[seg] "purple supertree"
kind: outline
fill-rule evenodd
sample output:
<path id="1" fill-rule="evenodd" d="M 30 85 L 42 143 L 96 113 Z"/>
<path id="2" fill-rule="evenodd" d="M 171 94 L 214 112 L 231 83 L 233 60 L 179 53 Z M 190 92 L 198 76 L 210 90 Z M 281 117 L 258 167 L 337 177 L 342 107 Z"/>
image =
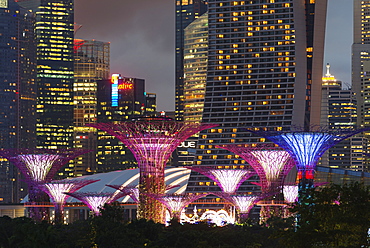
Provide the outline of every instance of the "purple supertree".
<path id="1" fill-rule="evenodd" d="M 55 218 L 54 220 L 56 224 L 63 223 L 63 218 L 64 218 L 63 214 L 64 206 L 66 199 L 70 196 L 64 193 L 73 193 L 83 187 L 89 184 L 99 181 L 100 180 L 83 180 L 73 179 L 71 180 L 65 179 L 63 180 L 57 180 L 42 184 L 37 185 L 39 188 L 49 195 L 54 205 L 55 213 Z"/>
<path id="2" fill-rule="evenodd" d="M 230 194 L 223 192 L 212 192 L 212 194 L 214 194 L 222 198 L 232 204 L 237 210 L 238 218 L 237 216 L 237 221 L 240 223 L 244 222 L 248 217 L 250 211 L 256 203 L 266 197 L 262 194 L 257 195 L 241 194 Z"/>
<path id="3" fill-rule="evenodd" d="M 62 167 L 69 161 L 82 154 L 89 152 L 89 150 L 75 149 L 61 149 L 57 150 L 43 149 L 0 149 L 0 155 L 6 158 L 20 170 L 24 176 L 28 184 L 29 190 L 29 202 L 37 206 L 37 203 L 42 202 L 47 200 L 44 196 L 43 192 L 38 189 L 36 185 L 41 183 L 50 182 L 58 170 Z M 35 207 L 30 209 L 30 217 L 37 221 L 40 221 L 47 218 L 48 209 Z"/>
<path id="4" fill-rule="evenodd" d="M 200 195 L 192 194 L 166 194 L 162 195 L 152 194 L 147 194 L 148 196 L 153 198 L 159 201 L 165 205 L 169 211 L 170 213 L 171 218 L 180 222 L 182 210 L 188 205 L 192 202 L 203 197 L 207 196 L 207 194 L 198 194 Z"/>
<path id="5" fill-rule="evenodd" d="M 295 161 L 297 166 L 299 183 L 299 191 L 300 196 L 306 195 L 306 190 L 313 187 L 314 172 L 318 161 L 323 154 L 331 147 L 343 140 L 358 133 L 368 130 L 368 128 L 358 129 L 342 129 L 338 128 L 329 130 L 318 126 L 313 126 L 308 130 L 301 128 L 295 128 L 298 130 L 282 131 L 262 131 L 253 129 L 247 130 L 253 133 L 266 138 L 283 148 L 290 154 Z"/>
<path id="6" fill-rule="evenodd" d="M 122 197 L 127 195 L 126 193 L 120 192 L 77 192 L 73 193 L 65 193 L 79 200 L 88 206 L 93 213 L 97 216 L 100 215 L 100 209 L 104 207 L 105 204 L 109 204 L 117 200 Z"/>
<path id="7" fill-rule="evenodd" d="M 294 166 L 294 162 L 286 151 L 281 148 L 275 146 L 271 144 L 260 144 L 256 146 L 244 146 L 232 145 L 216 146 L 216 148 L 220 148 L 225 149 L 238 155 L 246 161 L 257 173 L 260 179 L 260 183 L 258 183 L 263 193 L 276 192 L 276 194 L 283 184 L 285 177 Z"/>
<path id="8" fill-rule="evenodd" d="M 223 192 L 228 193 L 235 193 L 240 186 L 244 181 L 248 179 L 256 173 L 256 172 L 243 169 L 217 169 L 216 167 L 204 166 L 190 166 L 185 168 L 193 170 L 206 176 L 216 182 Z"/>
<path id="9" fill-rule="evenodd" d="M 181 143 L 191 136 L 202 130 L 217 126 L 217 124 L 198 124 L 178 122 L 169 120 L 165 120 L 153 119 L 155 120 L 137 121 L 131 121 L 116 123 L 97 123 L 88 125 L 105 131 L 109 134 L 114 136 L 127 146 L 135 156 L 140 170 L 139 187 L 139 197 L 138 216 L 141 218 L 150 219 L 156 222 L 164 222 L 164 215 L 165 211 L 163 204 L 141 193 L 143 192 L 153 194 L 165 194 L 164 168 L 172 153 Z"/>

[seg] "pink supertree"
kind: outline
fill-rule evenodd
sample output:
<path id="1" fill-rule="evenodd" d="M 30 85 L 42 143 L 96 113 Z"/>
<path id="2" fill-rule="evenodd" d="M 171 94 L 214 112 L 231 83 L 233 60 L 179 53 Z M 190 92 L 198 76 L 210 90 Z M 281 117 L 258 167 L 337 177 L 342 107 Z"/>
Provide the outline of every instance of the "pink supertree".
<path id="1" fill-rule="evenodd" d="M 37 185 L 39 188 L 49 195 L 54 205 L 55 215 L 55 220 L 54 218 L 55 223 L 62 223 L 64 218 L 63 213 L 65 201 L 70 196 L 64 193 L 73 193 L 83 187 L 89 184 L 99 181 L 100 180 L 81 180 L 73 179 L 71 180 L 65 179 L 63 180 L 57 180 L 42 184 Z"/>
<path id="2" fill-rule="evenodd" d="M 185 168 L 193 170 L 206 176 L 216 182 L 223 192 L 230 193 L 235 193 L 240 186 L 244 181 L 248 179 L 252 176 L 257 174 L 253 171 L 242 169 L 217 169 L 216 167 L 204 166 L 190 166 Z"/>
<path id="3" fill-rule="evenodd" d="M 284 185 L 283 188 L 283 193 L 285 201 L 285 202 L 289 203 L 293 203 L 297 201 L 298 199 L 298 184 L 293 184 L 295 185 Z"/>
<path id="4" fill-rule="evenodd" d="M 243 146 L 233 145 L 217 146 L 215 147 L 225 149 L 238 155 L 245 160 L 248 164 L 252 166 L 257 173 L 260 179 L 260 183 L 258 183 L 263 193 L 276 192 L 280 189 L 283 184 L 285 177 L 294 166 L 295 165 L 288 152 L 274 145 L 270 144 L 262 145 L 264 144 L 260 144 L 256 146 Z"/>
<path id="5" fill-rule="evenodd" d="M 36 185 L 41 183 L 50 182 L 60 168 L 61 168 L 69 161 L 82 154 L 89 152 L 89 150 L 75 149 L 60 149 L 56 150 L 44 149 L 26 149 L 0 149 L 0 156 L 3 156 L 16 166 L 23 174 L 28 184 L 29 192 L 28 198 L 31 203 L 37 206 L 38 203 L 46 201 L 47 196 L 34 185 Z M 37 221 L 40 221 L 47 218 L 48 209 L 40 207 L 35 207 L 30 209 L 30 217 Z"/>
<path id="6" fill-rule="evenodd" d="M 94 127 L 105 131 L 109 134 L 114 136 L 127 146 L 135 156 L 140 170 L 139 187 L 139 199 L 138 214 L 139 218 L 150 219 L 157 222 L 164 222 L 165 207 L 161 203 L 141 193 L 143 192 L 153 194 L 165 194 L 164 168 L 172 153 L 181 143 L 191 136 L 202 130 L 217 126 L 217 124 L 201 124 L 178 122 L 170 120 L 162 120 L 155 117 L 153 120 L 135 121 L 131 121 L 116 123 L 103 123 L 89 124 L 88 126 Z"/>
<path id="7" fill-rule="evenodd" d="M 265 195 L 261 194 L 256 195 L 242 194 L 230 194 L 222 192 L 212 192 L 212 194 L 214 194 L 222 198 L 232 204 L 237 210 L 237 215 L 238 213 L 237 219 L 239 223 L 243 222 L 248 218 L 250 210 L 251 210 L 256 203 L 266 197 Z"/>
<path id="8" fill-rule="evenodd" d="M 93 213 L 97 216 L 100 215 L 100 209 L 104 207 L 105 204 L 109 204 L 117 200 L 122 197 L 127 195 L 126 193 L 120 192 L 119 193 L 115 192 L 77 192 L 73 193 L 65 193 L 79 200 L 88 206 Z"/>
<path id="9" fill-rule="evenodd" d="M 152 194 L 146 194 L 149 196 L 159 201 L 165 205 L 169 211 L 172 219 L 176 220 L 180 222 L 182 210 L 188 205 L 192 202 L 203 197 L 207 196 L 207 194 L 198 194 L 200 195 L 192 194 L 166 194 L 162 195 Z"/>

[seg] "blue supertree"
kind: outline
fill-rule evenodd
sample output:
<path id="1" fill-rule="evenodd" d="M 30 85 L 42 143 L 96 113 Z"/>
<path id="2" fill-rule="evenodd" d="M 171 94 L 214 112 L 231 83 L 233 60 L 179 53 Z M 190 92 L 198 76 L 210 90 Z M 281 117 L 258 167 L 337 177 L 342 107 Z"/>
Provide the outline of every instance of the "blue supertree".
<path id="1" fill-rule="evenodd" d="M 291 156 L 295 160 L 298 172 L 299 188 L 299 192 L 300 198 L 304 195 L 307 189 L 313 187 L 314 174 L 317 163 L 322 155 L 330 148 L 341 141 L 347 138 L 364 131 L 369 130 L 369 128 L 363 128 L 359 129 L 351 128 L 346 129 L 334 128 L 329 129 L 318 126 L 312 126 L 308 129 L 293 127 L 288 131 L 271 131 L 251 129 L 245 129 L 248 131 L 265 138 L 273 142 L 286 150 Z"/>

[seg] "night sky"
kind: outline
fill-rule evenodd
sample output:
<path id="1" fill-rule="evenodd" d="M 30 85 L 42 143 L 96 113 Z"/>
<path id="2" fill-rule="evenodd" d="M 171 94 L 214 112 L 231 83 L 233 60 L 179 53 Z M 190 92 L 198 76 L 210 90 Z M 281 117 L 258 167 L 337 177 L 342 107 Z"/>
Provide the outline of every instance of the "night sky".
<path id="1" fill-rule="evenodd" d="M 77 33 L 76 38 L 89 39 L 111 42 L 111 73 L 119 73 L 124 76 L 146 79 L 146 92 L 157 93 L 158 110 L 166 110 L 170 111 L 174 109 L 175 49 L 175 0 L 75 0 L 75 22 L 83 26 Z M 329 0 L 329 5 L 326 42 L 326 48 L 324 64 L 331 63 L 331 73 L 338 79 L 346 83 L 351 83 L 351 66 L 352 22 L 352 0 Z"/>

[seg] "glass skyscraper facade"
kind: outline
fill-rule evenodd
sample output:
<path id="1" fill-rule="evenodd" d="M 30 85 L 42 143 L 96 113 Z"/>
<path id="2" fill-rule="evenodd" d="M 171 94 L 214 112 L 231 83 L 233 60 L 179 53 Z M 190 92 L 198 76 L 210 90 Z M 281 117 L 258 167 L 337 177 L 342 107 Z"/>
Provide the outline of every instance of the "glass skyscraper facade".
<path id="1" fill-rule="evenodd" d="M 265 142 L 264 138 L 253 136 L 239 128 L 259 128 L 267 130 L 289 130 L 292 125 L 304 127 L 320 123 L 320 114 L 324 42 L 327 0 L 319 1 L 306 0 L 298 3 L 292 0 L 225 1 L 209 0 L 208 5 L 208 25 L 209 31 L 208 44 L 208 61 L 207 78 L 203 116 L 203 122 L 220 123 L 219 127 L 201 132 L 195 161 L 195 165 L 214 166 L 221 168 L 238 168 L 247 166 L 244 160 L 235 155 L 221 149 L 216 149 L 214 145 L 256 143 Z M 187 189 L 188 192 L 201 192 L 218 190 L 217 186 L 209 180 L 192 172 Z M 241 186 L 242 191 L 256 191 L 256 186 L 246 183 Z"/>
<path id="2" fill-rule="evenodd" d="M 207 11 L 207 0 L 176 0 L 176 25 L 175 29 L 176 41 L 175 68 L 176 68 L 175 77 L 175 114 L 176 120 L 183 120 L 184 102 L 184 33 L 185 28 L 196 19 Z"/>
<path id="3" fill-rule="evenodd" d="M 184 88 L 183 92 L 184 101 L 183 120 L 186 122 L 201 122 L 204 104 L 205 87 L 206 83 L 208 54 L 208 14 L 206 13 L 202 15 L 202 16 L 195 20 L 185 28 L 184 37 L 184 61 L 183 59 L 184 67 Z"/>
<path id="4" fill-rule="evenodd" d="M 25 148 L 34 148 L 36 145 L 36 117 L 35 113 L 36 105 L 36 44 L 34 40 L 34 19 L 32 13 L 22 8 L 13 1 L 0 1 L 0 102 L 1 106 L 0 117 L 0 148 L 10 149 Z M 26 194 L 26 188 L 21 179 L 20 172 L 4 158 L 0 158 L 0 203 L 19 202 Z"/>
<path id="5" fill-rule="evenodd" d="M 74 146 L 77 148 L 87 149 L 93 151 L 75 158 L 73 172 L 70 172 L 71 176 L 81 176 L 89 173 L 93 173 L 97 171 L 96 153 L 97 141 L 97 129 L 90 127 L 86 127 L 86 124 L 96 123 L 97 119 L 97 87 L 98 81 L 109 79 L 110 65 L 110 43 L 92 40 L 75 39 L 74 44 L 75 59 L 74 70 L 74 142 Z"/>
<path id="6" fill-rule="evenodd" d="M 74 4 L 73 0 L 54 0 L 50 1 L 42 0 L 18 0 L 19 4 L 33 11 L 36 19 L 35 30 L 37 46 L 37 90 L 38 94 L 37 99 L 37 148 L 43 148 L 53 149 L 73 147 L 73 94 L 74 72 Z"/>

